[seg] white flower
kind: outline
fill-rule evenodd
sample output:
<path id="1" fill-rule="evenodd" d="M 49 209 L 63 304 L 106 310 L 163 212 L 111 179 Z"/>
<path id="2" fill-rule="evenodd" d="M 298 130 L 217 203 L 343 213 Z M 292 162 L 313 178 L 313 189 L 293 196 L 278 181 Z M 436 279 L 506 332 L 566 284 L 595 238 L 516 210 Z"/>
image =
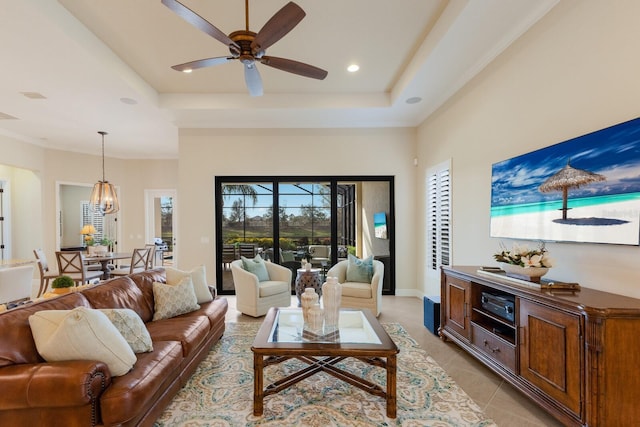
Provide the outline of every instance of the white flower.
<path id="1" fill-rule="evenodd" d="M 548 255 L 548 252 L 543 243 L 536 249 L 531 249 L 527 246 L 514 244 L 511 250 L 506 249 L 501 242 L 501 251 L 493 255 L 493 256 L 496 261 L 521 266 L 525 268 L 541 267 L 548 268 L 553 266 L 554 262 Z"/>
<path id="2" fill-rule="evenodd" d="M 529 256 L 523 256 L 521 259 L 524 265 L 524 268 L 535 267 L 541 267 L 541 262 L 542 256 L 540 255 L 533 255 Z"/>

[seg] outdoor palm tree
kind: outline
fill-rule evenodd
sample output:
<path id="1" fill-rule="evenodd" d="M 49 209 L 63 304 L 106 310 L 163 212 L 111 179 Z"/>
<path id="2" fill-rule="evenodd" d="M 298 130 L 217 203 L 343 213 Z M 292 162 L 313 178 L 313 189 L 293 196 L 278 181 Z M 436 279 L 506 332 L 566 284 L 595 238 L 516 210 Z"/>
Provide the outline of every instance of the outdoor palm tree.
<path id="1" fill-rule="evenodd" d="M 241 194 L 244 196 L 250 197 L 255 205 L 257 201 L 257 193 L 255 189 L 251 185 L 235 184 L 226 184 L 222 186 L 223 205 L 224 203 L 224 197 L 234 194 Z"/>

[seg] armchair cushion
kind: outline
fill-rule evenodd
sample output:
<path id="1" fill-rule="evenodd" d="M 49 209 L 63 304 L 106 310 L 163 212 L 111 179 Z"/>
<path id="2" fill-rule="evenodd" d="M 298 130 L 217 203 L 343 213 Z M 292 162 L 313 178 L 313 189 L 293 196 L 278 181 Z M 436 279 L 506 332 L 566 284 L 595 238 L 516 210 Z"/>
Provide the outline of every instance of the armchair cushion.
<path id="1" fill-rule="evenodd" d="M 245 257 L 241 257 L 243 268 L 247 271 L 257 276 L 259 282 L 267 281 L 270 280 L 269 274 L 266 267 L 263 259 L 257 254 L 253 259 L 249 259 Z"/>
<path id="2" fill-rule="evenodd" d="M 266 281 L 264 282 L 260 282 L 259 289 L 259 297 L 263 298 L 268 296 L 280 294 L 284 292 L 290 292 L 290 288 L 288 283 L 280 281 Z"/>
<path id="3" fill-rule="evenodd" d="M 347 285 L 342 287 L 342 296 L 349 297 L 368 299 L 372 299 L 373 297 L 371 283 L 348 282 Z"/>
<path id="4" fill-rule="evenodd" d="M 349 254 L 346 275 L 346 280 L 349 282 L 354 282 L 371 283 L 373 275 L 373 257 L 371 256 L 361 260 L 353 255 Z"/>

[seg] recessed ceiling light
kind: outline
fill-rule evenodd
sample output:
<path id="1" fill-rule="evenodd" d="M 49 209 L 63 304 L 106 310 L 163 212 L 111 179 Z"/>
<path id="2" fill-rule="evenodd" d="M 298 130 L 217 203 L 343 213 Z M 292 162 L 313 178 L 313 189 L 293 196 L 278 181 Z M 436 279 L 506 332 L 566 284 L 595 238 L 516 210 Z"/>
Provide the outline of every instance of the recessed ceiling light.
<path id="1" fill-rule="evenodd" d="M 347 67 L 347 71 L 352 72 L 350 73 L 356 72 L 360 69 L 359 65 L 355 64 L 352 64 Z"/>
<path id="2" fill-rule="evenodd" d="M 186 73 L 190 73 L 194 70 L 190 69 L 185 69 L 183 70 L 182 71 L 182 72 Z"/>
<path id="3" fill-rule="evenodd" d="M 414 104 L 418 103 L 422 101 L 422 98 L 420 97 L 411 97 L 405 100 L 407 101 L 404 101 L 408 104 Z"/>
<path id="4" fill-rule="evenodd" d="M 120 98 L 120 101 L 125 104 L 131 105 L 135 105 L 138 103 L 137 100 L 131 98 L 123 97 L 124 98 Z"/>

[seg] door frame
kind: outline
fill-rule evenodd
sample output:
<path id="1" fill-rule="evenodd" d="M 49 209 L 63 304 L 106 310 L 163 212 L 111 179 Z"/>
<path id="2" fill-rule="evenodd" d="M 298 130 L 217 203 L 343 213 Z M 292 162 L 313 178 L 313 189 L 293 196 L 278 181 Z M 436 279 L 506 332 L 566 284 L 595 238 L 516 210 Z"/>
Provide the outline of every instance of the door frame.
<path id="1" fill-rule="evenodd" d="M 178 202 L 177 194 L 177 190 L 173 189 L 144 189 L 145 199 L 145 243 L 154 243 L 155 232 L 154 199 L 161 197 L 171 197 L 173 200 L 172 227 L 173 240 L 172 244 L 173 262 L 174 267 L 178 267 L 178 263 L 176 247 L 178 240 L 177 236 L 178 212 L 177 206 Z"/>
<path id="2" fill-rule="evenodd" d="M 60 250 L 61 246 L 63 227 L 62 228 L 63 214 L 63 209 L 61 195 L 61 186 L 68 186 L 85 187 L 89 189 L 93 188 L 95 184 L 69 181 L 56 181 L 56 226 L 55 247 L 55 251 Z M 112 214 L 106 214 L 111 216 L 115 225 L 115 236 L 108 236 L 116 241 L 114 249 L 120 248 L 120 244 L 122 233 L 120 222 L 120 211 L 117 212 Z M 117 195 L 120 197 L 120 187 L 116 186 Z"/>

